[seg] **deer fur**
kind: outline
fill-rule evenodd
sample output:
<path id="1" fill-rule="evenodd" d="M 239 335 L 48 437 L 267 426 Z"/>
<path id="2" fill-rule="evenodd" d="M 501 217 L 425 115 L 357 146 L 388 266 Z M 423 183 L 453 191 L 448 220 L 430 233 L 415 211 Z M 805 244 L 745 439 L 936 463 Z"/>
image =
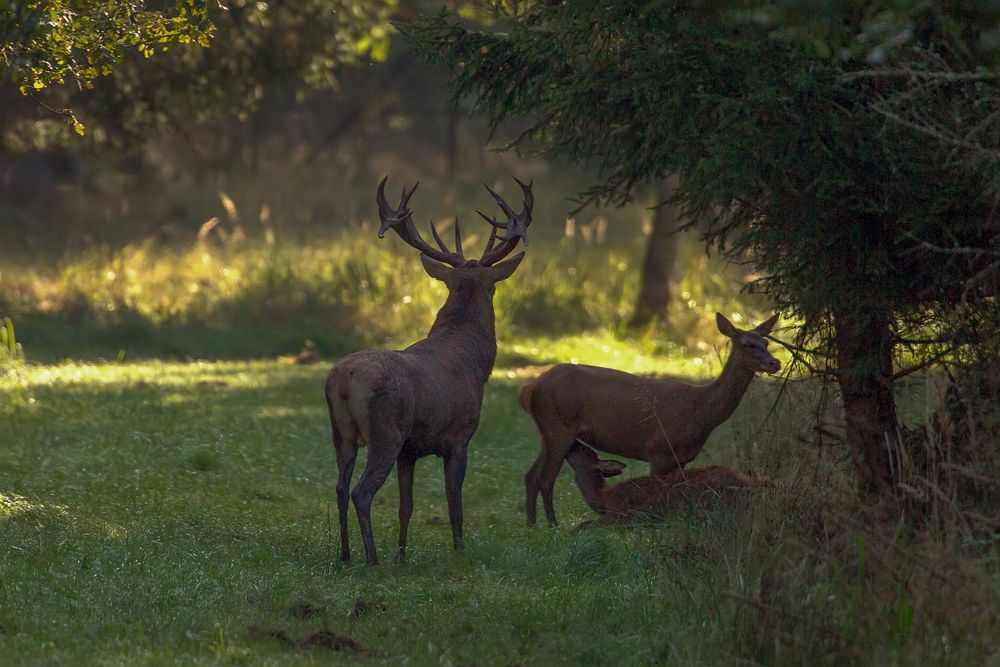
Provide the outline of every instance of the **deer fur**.
<path id="1" fill-rule="evenodd" d="M 681 468 L 696 457 L 715 428 L 731 416 L 757 372 L 776 373 L 781 365 L 768 351 L 766 338 L 777 321 L 777 314 L 751 330 L 740 330 L 718 312 L 716 316 L 718 329 L 732 342 L 730 355 L 720 376 L 708 385 L 693 385 L 672 377 L 656 378 L 638 376 L 611 369 L 584 365 L 557 365 L 523 387 L 520 394 L 521 405 L 533 418 L 541 436 L 541 452 L 525 476 L 527 521 L 535 524 L 537 497 L 540 491 L 549 524 L 557 524 L 552 499 L 555 480 L 571 448 L 577 443 L 611 454 L 650 462 L 652 476 L 662 476 Z"/>
<path id="2" fill-rule="evenodd" d="M 523 258 L 524 252 L 494 265 L 518 243 L 517 225 L 505 227 L 496 222 L 486 252 L 481 260 L 466 260 L 461 254 L 460 233 L 456 231 L 456 253 L 447 252 L 432 228 L 442 250 L 438 251 L 424 243 L 413 227 L 406 204 L 413 191 L 405 192 L 397 211 L 384 204 L 383 181 L 378 198 L 384 227 L 396 229 L 403 239 L 420 250 L 424 271 L 446 284 L 449 294 L 426 338 L 401 351 L 365 350 L 349 355 L 333 367 L 325 384 L 339 474 L 337 490 L 342 560 L 351 560 L 347 522 L 348 492 L 358 447 L 369 446 L 365 472 L 350 494 L 358 515 L 368 564 L 377 564 L 378 558 L 371 526 L 370 510 L 372 499 L 396 465 L 400 495 L 398 555 L 404 557 L 413 500 L 412 495 L 415 460 L 431 454 L 443 457 L 446 495 L 455 549 L 462 548 L 462 486 L 466 470 L 468 444 L 478 426 L 484 389 L 493 367 L 497 351 L 493 302 L 496 283 L 510 277 Z M 497 228 L 513 229 L 501 245 L 494 249 Z M 525 214 L 530 221 L 530 186 L 521 185 L 526 191 Z M 431 256 L 447 261 L 451 267 Z"/>
<path id="3" fill-rule="evenodd" d="M 632 478 L 607 487 L 605 479 L 622 474 L 626 464 L 612 460 L 601 460 L 591 448 L 575 442 L 566 459 L 574 471 L 575 481 L 588 505 L 599 515 L 597 519 L 581 524 L 580 528 L 595 524 L 605 525 L 626 522 L 633 519 L 666 514 L 683 504 L 698 504 L 715 502 L 732 503 L 743 495 L 743 491 L 755 483 L 740 472 L 721 466 L 712 466 L 696 469 L 676 470 L 661 476 L 648 475 Z"/>

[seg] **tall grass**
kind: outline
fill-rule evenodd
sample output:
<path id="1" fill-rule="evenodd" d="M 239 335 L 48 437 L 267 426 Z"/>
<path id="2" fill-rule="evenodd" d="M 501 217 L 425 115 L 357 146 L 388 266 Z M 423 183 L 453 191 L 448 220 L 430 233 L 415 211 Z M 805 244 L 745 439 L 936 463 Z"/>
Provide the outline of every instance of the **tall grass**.
<path id="1" fill-rule="evenodd" d="M 10 377 L 11 381 L 6 384 L 4 395 L 12 405 L 31 402 L 32 400 L 24 371 L 24 354 L 23 349 L 16 336 L 13 322 L 10 318 L 2 317 L 0 321 L 0 377 L 5 375 Z"/>

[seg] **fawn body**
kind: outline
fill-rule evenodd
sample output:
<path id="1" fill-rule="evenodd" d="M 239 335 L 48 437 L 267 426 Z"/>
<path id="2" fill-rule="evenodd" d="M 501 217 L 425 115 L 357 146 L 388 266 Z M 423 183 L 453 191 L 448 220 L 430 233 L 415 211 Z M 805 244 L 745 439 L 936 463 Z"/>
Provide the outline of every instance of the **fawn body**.
<path id="1" fill-rule="evenodd" d="M 664 475 L 650 475 L 631 478 L 610 486 L 606 484 L 605 479 L 621 474 L 625 466 L 617 461 L 599 459 L 591 448 L 575 442 L 566 459 L 573 469 L 576 483 L 589 506 L 598 513 L 599 518 L 587 523 L 608 524 L 623 522 L 639 517 L 668 513 L 682 504 L 698 504 L 708 502 L 733 503 L 752 483 L 748 477 L 732 469 L 720 466 L 672 471 Z"/>

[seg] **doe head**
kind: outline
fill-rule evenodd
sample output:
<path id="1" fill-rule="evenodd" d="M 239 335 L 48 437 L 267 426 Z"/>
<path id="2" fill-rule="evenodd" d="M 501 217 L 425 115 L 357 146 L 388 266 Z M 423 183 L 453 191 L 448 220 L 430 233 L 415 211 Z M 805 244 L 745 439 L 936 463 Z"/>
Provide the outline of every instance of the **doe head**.
<path id="1" fill-rule="evenodd" d="M 732 340 L 733 347 L 732 354 L 737 363 L 741 364 L 744 368 L 754 373 L 763 372 L 770 374 L 777 373 L 781 368 L 781 364 L 768 350 L 768 342 L 765 337 L 772 331 L 778 319 L 777 313 L 764 322 L 749 330 L 738 329 L 722 313 L 716 313 L 717 326 L 720 332 Z"/>

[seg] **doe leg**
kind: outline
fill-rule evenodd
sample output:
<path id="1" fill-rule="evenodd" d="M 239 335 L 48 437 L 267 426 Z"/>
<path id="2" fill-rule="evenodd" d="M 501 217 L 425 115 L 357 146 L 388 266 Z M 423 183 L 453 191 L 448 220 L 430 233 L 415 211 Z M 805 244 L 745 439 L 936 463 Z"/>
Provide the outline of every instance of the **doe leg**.
<path id="1" fill-rule="evenodd" d="M 544 450 L 535 461 L 535 462 L 527 472 L 524 478 L 526 490 L 526 502 L 525 507 L 527 523 L 530 527 L 536 525 L 537 506 L 537 502 L 539 491 L 539 481 L 541 469 L 545 459 Z"/>
<path id="2" fill-rule="evenodd" d="M 554 485 L 567 453 L 574 441 L 571 441 L 560 447 L 545 447 L 547 454 L 545 462 L 540 472 L 539 483 L 544 508 L 548 522 L 553 527 L 558 525 L 554 509 L 553 501 Z"/>

